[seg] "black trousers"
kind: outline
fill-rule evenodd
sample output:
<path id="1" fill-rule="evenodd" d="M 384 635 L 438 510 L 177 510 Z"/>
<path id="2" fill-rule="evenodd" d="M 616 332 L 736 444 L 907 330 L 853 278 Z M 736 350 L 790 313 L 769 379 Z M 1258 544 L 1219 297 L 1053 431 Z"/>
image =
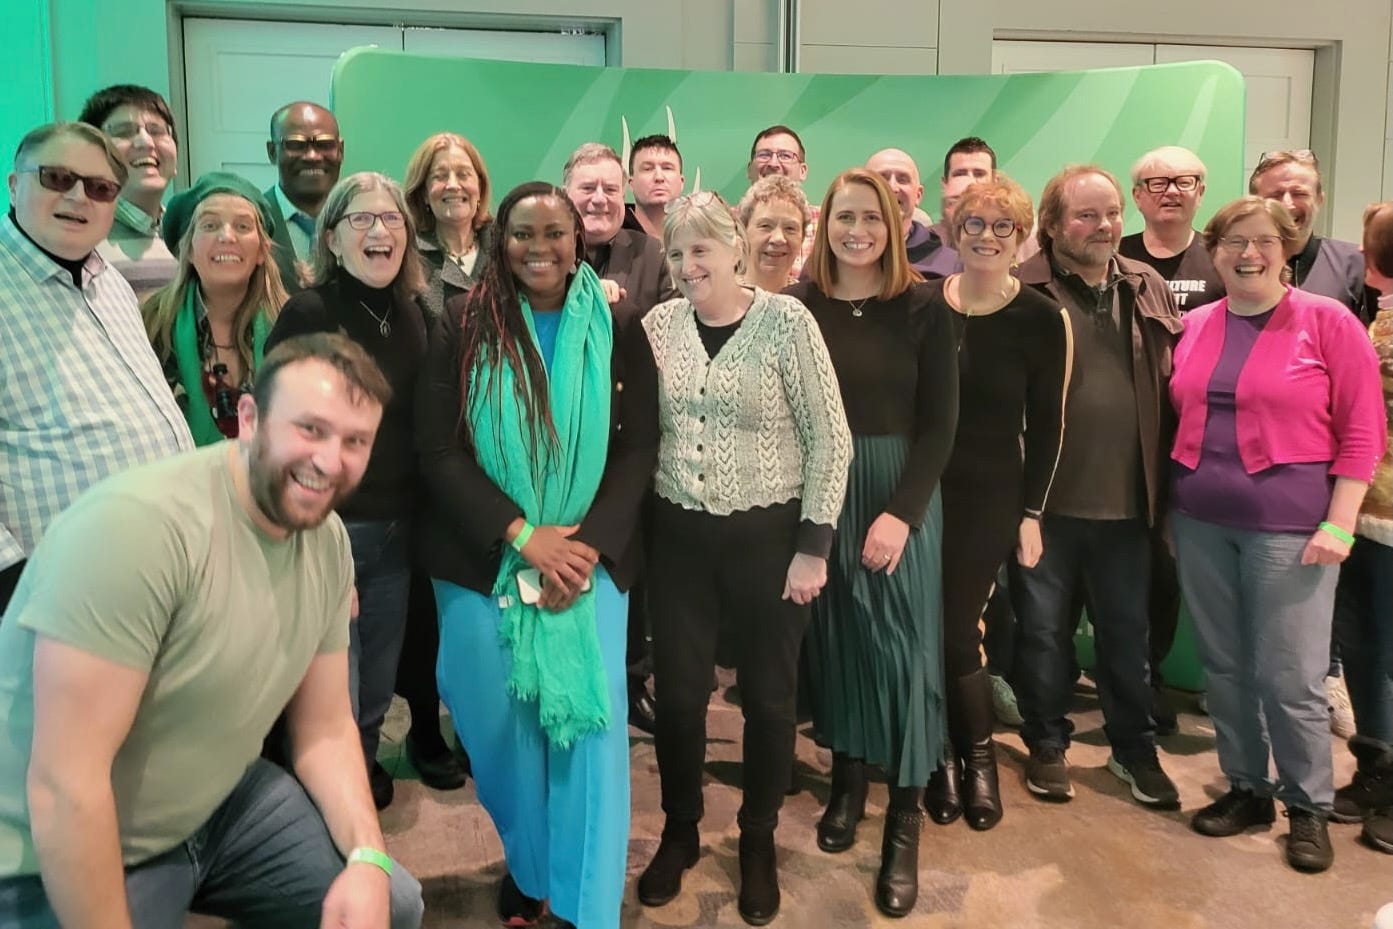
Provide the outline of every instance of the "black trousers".
<path id="1" fill-rule="evenodd" d="M 655 502 L 647 583 L 652 622 L 657 711 L 655 742 L 664 812 L 670 821 L 696 822 L 703 816 L 702 777 L 706 745 L 706 716 L 719 632 L 726 632 L 735 658 L 744 718 L 743 800 L 737 819 L 743 832 L 770 832 L 776 827 L 794 753 L 798 654 L 811 609 L 781 598 L 801 516 L 798 501 L 721 516 L 687 510 L 660 499 Z"/>
<path id="2" fill-rule="evenodd" d="M 26 562 L 22 560 L 0 571 L 0 617 L 2 617 L 17 587 L 19 579 Z"/>
<path id="3" fill-rule="evenodd" d="M 982 635 L 980 623 L 998 571 L 1015 546 L 1021 517 L 1019 483 L 1013 486 L 999 482 L 955 479 L 946 474 L 940 484 L 943 510 L 943 617 L 945 674 L 949 681 L 971 674 L 982 667 L 981 651 Z"/>
<path id="4" fill-rule="evenodd" d="M 411 726 L 414 736 L 429 738 L 423 734 L 432 730 L 439 738 L 440 699 L 436 681 L 436 666 L 439 647 L 439 623 L 434 592 L 428 576 L 424 573 L 413 570 L 410 583 L 405 632 L 395 680 L 395 692 L 408 702 L 411 712 Z"/>

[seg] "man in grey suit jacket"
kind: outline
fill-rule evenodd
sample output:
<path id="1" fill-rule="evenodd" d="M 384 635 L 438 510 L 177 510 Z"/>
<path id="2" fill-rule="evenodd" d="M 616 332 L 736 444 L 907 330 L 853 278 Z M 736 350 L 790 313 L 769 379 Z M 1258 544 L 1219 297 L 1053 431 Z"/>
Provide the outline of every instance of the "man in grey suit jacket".
<path id="1" fill-rule="evenodd" d="M 336 119 L 328 110 L 314 103 L 299 101 L 283 106 L 272 115 L 267 150 L 268 159 L 278 167 L 279 183 L 264 192 L 276 220 L 273 236 L 275 258 L 287 291 L 294 294 L 302 287 L 296 268 L 297 261 L 309 261 L 311 257 L 315 220 L 328 194 L 340 178 L 344 149 Z"/>

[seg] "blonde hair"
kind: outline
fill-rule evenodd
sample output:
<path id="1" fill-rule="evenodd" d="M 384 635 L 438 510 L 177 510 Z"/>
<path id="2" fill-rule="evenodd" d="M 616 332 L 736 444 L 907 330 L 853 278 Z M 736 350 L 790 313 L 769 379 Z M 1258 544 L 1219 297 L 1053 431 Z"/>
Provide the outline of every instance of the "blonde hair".
<path id="1" fill-rule="evenodd" d="M 1033 227 L 1034 213 L 1030 198 L 1023 188 L 999 170 L 993 179 L 970 184 L 960 196 L 953 209 L 953 220 L 947 224 L 948 243 L 953 249 L 958 249 L 960 218 L 966 210 L 986 205 L 994 206 L 1016 223 L 1016 239 L 1018 247 L 1029 235 Z"/>
<path id="2" fill-rule="evenodd" d="M 673 240 L 679 232 L 690 231 L 698 237 L 714 239 L 734 248 L 738 256 L 735 271 L 737 275 L 745 273 L 745 256 L 748 245 L 745 230 L 736 220 L 728 203 L 715 191 L 706 191 L 679 198 L 671 204 L 665 216 L 663 228 L 663 244 L 665 252 L 670 248 Z"/>
<path id="3" fill-rule="evenodd" d="M 487 169 L 476 147 L 464 137 L 455 133 L 441 132 L 428 137 L 416 150 L 408 161 L 405 176 L 404 191 L 409 211 L 421 235 L 428 236 L 434 234 L 436 221 L 427 201 L 426 189 L 432 164 L 437 153 L 457 147 L 468 156 L 473 165 L 479 181 L 479 201 L 472 220 L 472 227 L 476 232 L 490 220 L 489 207 L 491 186 Z"/>
<path id="4" fill-rule="evenodd" d="M 245 295 L 233 316 L 232 335 L 244 372 L 254 371 L 253 324 L 257 314 L 263 315 L 268 324 L 273 324 L 288 297 L 272 253 L 273 239 L 264 225 L 256 205 L 229 191 L 219 190 L 213 194 L 234 196 L 246 203 L 255 219 L 259 241 L 258 252 L 260 262 L 249 277 Z M 164 362 L 173 352 L 172 327 L 187 298 L 188 288 L 200 285 L 196 268 L 192 265 L 191 243 L 197 229 L 197 218 L 205 210 L 206 198 L 194 208 L 193 215 L 178 244 L 177 271 L 172 281 L 148 297 L 141 309 L 147 335 L 156 354 Z"/>
<path id="5" fill-rule="evenodd" d="M 875 194 L 887 231 L 886 247 L 880 258 L 883 281 L 876 299 L 887 300 L 899 295 L 923 277 L 909 264 L 904 237 L 899 233 L 903 225 L 898 203 L 881 176 L 862 167 L 845 170 L 833 180 L 824 199 L 810 257 L 806 266 L 808 277 L 825 294 L 830 295 L 837 281 L 837 261 L 831 252 L 828 230 L 828 221 L 832 213 L 832 202 L 837 194 L 854 183 L 870 187 Z"/>

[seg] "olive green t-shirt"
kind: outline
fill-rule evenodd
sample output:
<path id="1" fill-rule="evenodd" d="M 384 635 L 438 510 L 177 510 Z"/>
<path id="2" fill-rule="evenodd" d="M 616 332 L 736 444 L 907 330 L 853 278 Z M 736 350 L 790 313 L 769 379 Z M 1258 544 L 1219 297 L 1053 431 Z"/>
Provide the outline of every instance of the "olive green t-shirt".
<path id="1" fill-rule="evenodd" d="M 111 775 L 124 863 L 129 866 L 163 853 L 189 838 L 222 803 L 260 752 L 265 735 L 302 680 L 315 654 L 346 650 L 353 571 L 348 536 L 339 518 L 333 515 L 320 526 L 277 541 L 258 529 L 235 497 L 227 442 L 117 474 L 91 488 L 51 524 L 28 562 L 0 630 L 0 876 L 37 873 L 25 785 L 34 727 L 33 661 L 36 637 L 42 635 L 121 665 L 149 672 L 132 728 L 115 756 Z"/>

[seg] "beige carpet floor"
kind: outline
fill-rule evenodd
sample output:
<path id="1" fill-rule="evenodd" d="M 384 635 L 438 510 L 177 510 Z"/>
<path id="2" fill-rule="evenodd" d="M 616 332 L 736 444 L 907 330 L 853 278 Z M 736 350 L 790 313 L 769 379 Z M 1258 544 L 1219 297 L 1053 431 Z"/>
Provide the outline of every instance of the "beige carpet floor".
<path id="1" fill-rule="evenodd" d="M 1183 811 L 1159 814 L 1139 807 L 1105 765 L 1108 755 L 1095 695 L 1077 694 L 1077 739 L 1070 756 L 1078 796 L 1066 805 L 1048 805 L 1033 799 L 1022 786 L 1023 745 L 1017 733 L 1000 728 L 997 734 L 1006 817 L 998 829 L 976 834 L 960 822 L 945 828 L 926 823 L 921 845 L 921 892 L 916 910 L 903 921 L 880 917 L 871 900 L 886 798 L 884 785 L 872 786 L 871 808 L 852 851 L 833 856 L 816 849 L 813 828 L 825 802 L 829 757 L 802 734 L 798 741 L 798 794 L 788 797 L 778 834 L 783 907 L 774 927 L 901 927 L 917 929 L 1368 929 L 1379 906 L 1393 898 L 1393 858 L 1362 846 L 1355 826 L 1331 825 L 1337 860 L 1330 872 L 1312 876 L 1295 873 L 1284 864 L 1285 819 L 1271 829 L 1228 839 L 1205 839 L 1188 830 L 1188 816 L 1221 792 L 1210 722 L 1187 695 L 1175 695 L 1182 709 L 1180 734 L 1162 740 L 1162 762 L 1182 791 Z M 711 700 L 702 859 L 685 880 L 682 895 L 662 909 L 643 908 L 634 897 L 633 883 L 655 848 L 662 825 L 653 742 L 635 731 L 631 740 L 633 815 L 623 925 L 627 929 L 658 927 L 738 927 L 736 843 L 741 721 L 732 675 L 722 674 L 722 687 Z M 470 785 L 449 794 L 430 790 L 415 780 L 397 742 L 406 727 L 400 702 L 389 719 L 381 758 L 398 776 L 396 801 L 381 815 L 391 852 L 423 882 L 427 929 L 494 926 L 493 902 L 503 866 L 500 844 Z M 1338 784 L 1348 780 L 1352 765 L 1341 744 L 1334 747 Z"/>

